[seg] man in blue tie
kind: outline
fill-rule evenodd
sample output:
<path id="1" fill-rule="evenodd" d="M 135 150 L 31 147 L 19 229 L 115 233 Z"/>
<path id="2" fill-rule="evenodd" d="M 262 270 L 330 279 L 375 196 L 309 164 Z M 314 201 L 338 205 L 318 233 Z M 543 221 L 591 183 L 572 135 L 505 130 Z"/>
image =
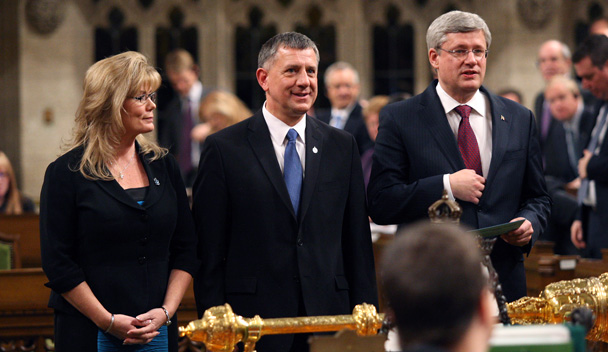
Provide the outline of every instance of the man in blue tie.
<path id="1" fill-rule="evenodd" d="M 571 237 L 573 244 L 579 248 L 585 248 L 585 256 L 596 258 L 602 258 L 600 248 L 608 248 L 608 234 L 606 230 L 608 226 L 608 143 L 604 143 L 606 131 L 606 116 L 608 112 L 606 101 L 608 97 L 608 37 L 601 35 L 593 35 L 584 41 L 574 54 L 573 59 L 576 72 L 582 80 L 583 87 L 591 91 L 601 102 L 596 113 L 597 118 L 590 138 L 583 153 L 583 157 L 578 161 L 578 169 L 581 182 L 578 194 L 580 209 L 578 218 L 571 227 Z"/>
<path id="2" fill-rule="evenodd" d="M 257 80 L 266 94 L 265 104 L 254 116 L 208 137 L 204 144 L 193 194 L 193 214 L 199 239 L 199 249 L 202 265 L 194 280 L 195 294 L 199 316 L 210 307 L 229 303 L 237 314 L 247 317 L 259 315 L 263 318 L 349 314 L 355 305 L 365 302 L 377 305 L 376 282 L 369 224 L 366 211 L 364 183 L 357 145 L 352 135 L 306 115 L 317 97 L 317 75 L 319 55 L 316 45 L 306 35 L 290 32 L 276 35 L 263 45 L 258 58 Z M 264 336 L 256 346 L 257 351 L 308 351 L 307 334 Z"/>

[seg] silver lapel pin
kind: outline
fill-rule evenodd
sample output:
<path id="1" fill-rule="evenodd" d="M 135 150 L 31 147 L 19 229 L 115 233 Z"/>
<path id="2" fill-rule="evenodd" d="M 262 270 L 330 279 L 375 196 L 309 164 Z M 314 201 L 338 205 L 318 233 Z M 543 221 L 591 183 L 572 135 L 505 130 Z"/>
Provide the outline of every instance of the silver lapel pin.
<path id="1" fill-rule="evenodd" d="M 318 150 L 316 146 L 312 148 L 313 153 L 316 153 L 314 154 L 318 153 Z"/>
<path id="2" fill-rule="evenodd" d="M 154 178 L 153 180 L 155 184 L 155 185 L 159 186 L 160 184 L 159 180 L 156 178 Z"/>

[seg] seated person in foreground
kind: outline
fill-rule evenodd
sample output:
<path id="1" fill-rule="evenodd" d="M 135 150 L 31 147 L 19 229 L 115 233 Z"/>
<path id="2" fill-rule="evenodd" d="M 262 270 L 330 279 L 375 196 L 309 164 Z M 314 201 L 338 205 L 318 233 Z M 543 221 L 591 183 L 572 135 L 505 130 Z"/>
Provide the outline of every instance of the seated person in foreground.
<path id="1" fill-rule="evenodd" d="M 389 307 L 388 313 L 397 328 L 403 352 L 444 351 L 455 352 L 459 351 L 474 352 L 487 351 L 493 326 L 496 322 L 494 315 L 495 303 L 481 265 L 482 255 L 473 236 L 454 225 L 440 225 L 425 223 L 420 223 L 402 229 L 382 258 L 382 284 Z"/>

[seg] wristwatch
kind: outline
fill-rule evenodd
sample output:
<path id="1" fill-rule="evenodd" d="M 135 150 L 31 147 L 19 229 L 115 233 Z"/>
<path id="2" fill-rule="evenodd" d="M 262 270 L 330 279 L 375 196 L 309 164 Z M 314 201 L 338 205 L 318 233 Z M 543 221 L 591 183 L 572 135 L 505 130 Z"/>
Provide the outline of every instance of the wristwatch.
<path id="1" fill-rule="evenodd" d="M 167 309 L 163 306 L 159 307 L 163 310 L 167 318 L 166 323 L 165 321 L 164 325 L 167 326 L 171 325 L 172 321 L 171 322 L 170 316 Z"/>

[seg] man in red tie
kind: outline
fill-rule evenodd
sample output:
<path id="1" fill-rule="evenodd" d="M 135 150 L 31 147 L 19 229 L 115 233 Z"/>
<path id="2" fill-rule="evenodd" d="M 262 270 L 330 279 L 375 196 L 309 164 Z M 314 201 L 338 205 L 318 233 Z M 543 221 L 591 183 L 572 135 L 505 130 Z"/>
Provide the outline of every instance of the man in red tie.
<path id="1" fill-rule="evenodd" d="M 550 210 L 550 202 L 543 177 L 541 156 L 533 113 L 522 106 L 491 93 L 482 86 L 491 39 L 491 34 L 485 22 L 478 15 L 459 11 L 453 11 L 436 18 L 427 31 L 428 58 L 438 77 L 423 93 L 405 101 L 389 105 L 382 110 L 368 193 L 370 212 L 373 221 L 379 224 L 408 223 L 427 217 L 427 209 L 446 189 L 451 198 L 457 200 L 463 208 L 461 222 L 472 228 L 481 228 L 522 219 L 523 223 L 519 228 L 501 236 L 490 257 L 497 271 L 507 300 L 512 301 L 526 294 L 523 254 L 529 251 L 536 238 L 545 228 Z"/>

